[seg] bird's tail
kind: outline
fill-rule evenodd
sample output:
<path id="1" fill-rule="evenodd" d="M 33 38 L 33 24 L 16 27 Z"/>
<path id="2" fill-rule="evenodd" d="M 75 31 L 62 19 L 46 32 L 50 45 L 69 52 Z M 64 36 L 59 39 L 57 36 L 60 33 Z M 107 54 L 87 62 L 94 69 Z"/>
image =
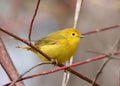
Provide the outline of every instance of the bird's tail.
<path id="1" fill-rule="evenodd" d="M 31 47 L 29 46 L 18 46 L 15 48 L 27 49 L 27 50 L 31 50 Z"/>

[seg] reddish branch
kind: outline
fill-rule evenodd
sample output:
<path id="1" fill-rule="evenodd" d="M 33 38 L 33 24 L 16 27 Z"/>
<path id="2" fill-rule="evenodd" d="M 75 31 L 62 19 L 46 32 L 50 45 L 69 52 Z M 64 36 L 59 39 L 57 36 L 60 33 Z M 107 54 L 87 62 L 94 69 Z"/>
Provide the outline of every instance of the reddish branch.
<path id="1" fill-rule="evenodd" d="M 8 32 L 8 31 L 1 28 L 0 27 L 0 31 L 1 31 L 9 35 L 22 42 L 26 44 L 35 50 L 40 53 L 49 60 L 51 60 L 49 56 L 44 53 L 40 50 L 35 47 L 35 46 L 30 43 L 29 43 L 25 40 L 12 33 Z"/>
<path id="2" fill-rule="evenodd" d="M 1 31 L 13 37 L 22 42 L 26 44 L 41 54 L 45 57 L 47 58 L 45 59 L 49 59 L 47 60 L 51 61 L 50 57 L 44 53 L 40 50 L 38 50 L 35 46 L 30 43 L 29 43 L 21 38 L 12 33 L 8 32 L 8 31 L 1 28 L 0 27 L 0 31 Z M 65 69 L 69 71 L 80 78 L 90 83 L 94 82 L 93 81 L 85 76 L 75 71 L 70 68 L 69 69 Z M 59 67 L 65 66 L 63 64 L 59 64 L 56 66 L 61 66 Z M 97 86 L 98 86 L 96 83 L 94 84 Z"/>
<path id="3" fill-rule="evenodd" d="M 12 62 L 8 53 L 3 43 L 1 37 L 0 40 L 0 63 L 1 65 L 4 69 L 8 76 L 11 81 L 12 81 L 16 80 L 19 76 L 19 75 L 16 69 L 13 64 L 13 62 Z M 16 86 L 23 86 L 25 85 L 21 82 L 17 83 L 16 82 Z M 9 63 L 9 67 L 8 65 Z"/>
<path id="4" fill-rule="evenodd" d="M 47 58 L 49 60 L 51 60 L 50 57 L 45 54 L 39 50 L 31 44 L 17 36 L 12 33 L 9 32 L 1 28 L 0 27 L 0 31 L 1 31 L 11 36 L 24 43 L 28 45 L 29 46 L 30 46 L 37 51 Z M 116 28 L 120 27 L 119 25 L 115 25 L 113 26 L 101 29 L 96 29 L 98 30 L 92 31 L 84 34 L 82 35 L 87 35 L 95 33 L 100 32 L 107 30 L 109 30 L 113 28 L 113 29 Z M 92 79 L 91 81 L 90 79 L 75 71 L 69 68 L 70 69 L 66 69 L 68 70 L 72 73 L 85 80 L 90 83 L 92 83 Z M 100 60 L 98 58 L 96 59 L 93 58 L 93 62 L 95 60 Z M 62 65 L 57 65 L 60 66 L 64 66 Z M 97 86 L 97 84 L 95 85 Z M 89 62 L 89 61 L 88 60 L 88 62 Z"/>
<path id="5" fill-rule="evenodd" d="M 105 27 L 107 28 L 97 29 L 92 31 L 86 32 L 88 33 L 84 33 L 81 35 L 89 35 L 94 33 L 101 32 L 112 29 L 115 29 L 120 27 L 120 25 L 113 25 L 115 26 Z"/>
<path id="6" fill-rule="evenodd" d="M 24 43 L 28 45 L 29 46 L 30 46 L 37 51 L 47 58 L 49 60 L 51 60 L 50 57 L 45 54 L 41 51 L 39 50 L 30 43 L 29 43 L 26 41 L 22 39 L 14 34 L 7 31 L 1 28 L 0 27 L 0 31 L 1 31 L 11 36 Z M 101 32 L 107 30 L 109 30 L 113 28 L 117 28 L 120 27 L 119 25 L 115 25 L 113 26 L 101 29 L 96 29 L 98 30 L 92 31 L 84 34 L 82 35 L 87 35 L 92 34 L 97 32 Z M 92 80 L 91 80 L 79 73 L 78 73 L 75 71 L 69 68 L 70 69 L 66 69 L 68 70 L 72 73 L 85 80 L 90 83 L 92 83 Z M 62 65 L 63 67 L 62 63 L 61 65 L 57 65 L 61 67 Z M 94 59 L 94 58 L 93 57 L 93 59 Z M 96 59 L 95 58 L 95 60 L 96 60 Z M 97 58 L 97 60 L 98 60 L 98 59 Z"/>
<path id="7" fill-rule="evenodd" d="M 79 65 L 81 65 L 92 62 L 98 60 L 103 59 L 109 57 L 109 55 L 98 55 L 100 56 L 92 57 L 89 59 L 88 59 L 71 64 L 73 65 L 59 67 L 52 70 L 47 71 L 38 73 L 28 76 L 22 78 L 17 81 L 17 82 L 23 80 L 30 78 L 32 78 L 38 76 L 45 75 L 56 72 L 62 70 L 67 69 L 71 67 L 75 67 Z M 114 55 L 119 55 L 120 53 L 120 52 L 115 52 Z M 10 83 L 6 84 L 3 86 L 8 86 Z M 98 85 L 93 85 L 96 86 L 100 86 Z"/>
<path id="8" fill-rule="evenodd" d="M 28 36 L 29 41 L 31 44 L 31 35 L 32 31 L 33 23 L 37 14 L 38 8 L 39 8 L 40 0 L 38 0 L 35 10 L 33 17 L 30 23 L 30 28 Z"/>

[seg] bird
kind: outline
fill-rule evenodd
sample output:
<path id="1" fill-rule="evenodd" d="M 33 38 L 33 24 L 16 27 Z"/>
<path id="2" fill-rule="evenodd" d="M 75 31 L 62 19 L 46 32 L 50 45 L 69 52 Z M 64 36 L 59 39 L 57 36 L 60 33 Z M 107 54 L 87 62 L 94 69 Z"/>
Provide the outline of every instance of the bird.
<path id="1" fill-rule="evenodd" d="M 71 58 L 71 57 L 75 52 L 78 46 L 78 45 L 81 40 L 81 38 L 84 38 L 83 34 L 82 36 L 81 34 L 77 29 L 73 28 L 67 28 L 65 29 L 56 31 L 49 34 L 41 39 L 34 41 L 34 46 L 40 50 L 44 53 L 46 54 L 54 60 L 58 62 L 56 63 L 60 63 L 60 64 L 65 62 Z M 35 50 L 33 49 L 29 46 L 24 45 L 22 46 L 17 46 L 17 48 L 20 48 L 29 50 L 33 52 L 38 55 L 38 58 L 39 56 L 42 60 L 43 61 L 48 61 L 45 57 Z"/>

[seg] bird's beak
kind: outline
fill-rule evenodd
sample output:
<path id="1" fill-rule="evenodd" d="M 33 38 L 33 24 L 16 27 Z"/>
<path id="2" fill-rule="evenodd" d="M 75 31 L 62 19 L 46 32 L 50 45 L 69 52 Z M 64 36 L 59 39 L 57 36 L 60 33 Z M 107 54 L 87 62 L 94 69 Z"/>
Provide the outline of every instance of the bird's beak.
<path id="1" fill-rule="evenodd" d="M 81 35 L 80 38 L 85 38 L 85 36 L 83 35 Z"/>

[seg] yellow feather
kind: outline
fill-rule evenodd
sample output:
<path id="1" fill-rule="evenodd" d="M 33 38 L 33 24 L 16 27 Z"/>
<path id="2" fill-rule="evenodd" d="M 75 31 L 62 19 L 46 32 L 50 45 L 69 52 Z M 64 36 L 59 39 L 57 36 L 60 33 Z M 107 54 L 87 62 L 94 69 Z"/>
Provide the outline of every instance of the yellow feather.
<path id="1" fill-rule="evenodd" d="M 67 61 L 72 56 L 76 50 L 79 42 L 80 42 L 80 37 L 81 35 L 79 31 L 73 28 L 68 28 L 66 29 L 57 31 L 49 34 L 45 37 L 39 40 L 35 41 L 35 44 L 34 45 L 39 49 L 49 56 L 52 58 L 50 59 L 54 59 L 57 60 L 58 63 L 62 63 Z M 46 61 L 46 58 L 44 57 L 39 53 L 32 49 L 30 48 L 32 47 L 26 46 L 19 46 L 16 48 L 20 48 L 30 50 L 35 53 L 41 58 L 45 61 Z"/>

